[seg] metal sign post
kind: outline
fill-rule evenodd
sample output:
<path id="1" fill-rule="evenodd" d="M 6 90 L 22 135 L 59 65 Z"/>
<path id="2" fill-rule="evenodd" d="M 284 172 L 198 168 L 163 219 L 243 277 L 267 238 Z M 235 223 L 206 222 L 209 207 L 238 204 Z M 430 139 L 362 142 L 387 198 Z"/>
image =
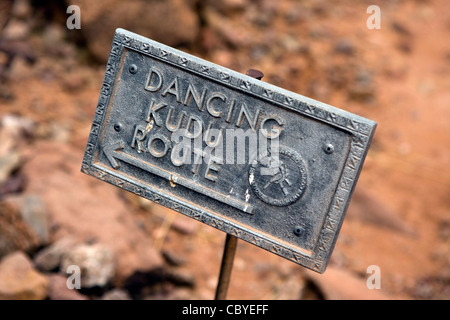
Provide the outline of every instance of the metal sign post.
<path id="1" fill-rule="evenodd" d="M 82 172 L 153 201 L 229 234 L 224 258 L 232 256 L 234 236 L 317 272 L 325 271 L 376 127 L 376 122 L 258 80 L 254 70 L 245 75 L 212 63 L 122 29 L 116 29 L 97 106 L 82 165 Z M 227 285 L 229 259 L 224 259 L 223 276 L 216 296 L 222 297 Z"/>
<path id="2" fill-rule="evenodd" d="M 231 279 L 231 275 L 238 239 L 234 236 L 226 233 L 226 237 L 224 249 L 222 261 L 217 288 L 216 289 L 215 300 L 225 300 L 226 298 L 229 285 Z"/>

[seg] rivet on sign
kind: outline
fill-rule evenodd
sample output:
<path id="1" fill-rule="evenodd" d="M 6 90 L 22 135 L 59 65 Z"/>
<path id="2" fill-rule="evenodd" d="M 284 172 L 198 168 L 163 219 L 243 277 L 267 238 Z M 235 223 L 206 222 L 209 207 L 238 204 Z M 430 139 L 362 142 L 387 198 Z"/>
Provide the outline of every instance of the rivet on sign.
<path id="1" fill-rule="evenodd" d="M 300 236 L 301 232 L 302 232 L 302 228 L 298 226 L 294 228 L 294 233 L 296 236 Z"/>
<path id="2" fill-rule="evenodd" d="M 132 74 L 136 74 L 138 69 L 136 65 L 134 64 L 132 64 L 129 68 L 129 72 Z"/>
<path id="3" fill-rule="evenodd" d="M 123 126 L 119 123 L 115 123 L 117 124 L 114 124 L 114 130 L 118 132 L 121 131 L 122 127 Z"/>
<path id="4" fill-rule="evenodd" d="M 326 144 L 323 149 L 324 149 L 325 153 L 330 154 L 334 152 L 334 146 L 331 144 Z"/>

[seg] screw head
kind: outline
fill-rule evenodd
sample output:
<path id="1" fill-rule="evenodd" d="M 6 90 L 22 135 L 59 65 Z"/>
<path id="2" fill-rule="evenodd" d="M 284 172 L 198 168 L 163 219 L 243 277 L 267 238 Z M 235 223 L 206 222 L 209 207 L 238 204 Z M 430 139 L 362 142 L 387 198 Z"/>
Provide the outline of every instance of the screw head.
<path id="1" fill-rule="evenodd" d="M 298 226 L 294 228 L 294 231 L 293 231 L 296 236 L 300 236 L 302 232 L 302 228 Z"/>
<path id="2" fill-rule="evenodd" d="M 132 64 L 129 68 L 129 72 L 132 74 L 136 74 L 138 69 L 136 65 L 134 64 Z"/>
<path id="3" fill-rule="evenodd" d="M 114 130 L 118 132 L 121 131 L 122 127 L 122 124 L 118 123 L 114 124 Z"/>
<path id="4" fill-rule="evenodd" d="M 333 145 L 328 143 L 329 144 L 325 144 L 323 148 L 324 152 L 327 154 L 332 154 L 334 151 L 334 147 Z"/>

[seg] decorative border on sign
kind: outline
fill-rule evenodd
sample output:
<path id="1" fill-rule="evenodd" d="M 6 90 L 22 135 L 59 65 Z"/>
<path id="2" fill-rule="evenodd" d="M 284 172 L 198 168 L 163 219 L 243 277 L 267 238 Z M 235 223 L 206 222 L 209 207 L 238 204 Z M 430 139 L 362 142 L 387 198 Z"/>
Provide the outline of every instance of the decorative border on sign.
<path id="1" fill-rule="evenodd" d="M 122 29 L 116 29 L 95 114 L 87 144 L 82 166 L 82 172 L 158 203 L 227 233 L 231 234 L 262 248 L 320 273 L 325 271 L 334 246 L 350 199 L 376 126 L 376 123 L 319 102 L 254 79 L 150 40 Z M 301 251 L 289 246 L 281 245 L 267 238 L 242 227 L 228 222 L 216 219 L 205 211 L 200 212 L 196 209 L 186 204 L 177 203 L 146 188 L 140 186 L 137 181 L 128 181 L 94 165 L 95 152 L 99 149 L 98 143 L 100 133 L 104 124 L 106 115 L 105 111 L 109 105 L 115 81 L 120 72 L 121 60 L 125 48 L 131 49 L 141 53 L 210 79 L 291 110 L 344 130 L 352 134 L 352 140 L 349 153 L 335 193 L 321 230 L 317 244 L 310 257 Z"/>

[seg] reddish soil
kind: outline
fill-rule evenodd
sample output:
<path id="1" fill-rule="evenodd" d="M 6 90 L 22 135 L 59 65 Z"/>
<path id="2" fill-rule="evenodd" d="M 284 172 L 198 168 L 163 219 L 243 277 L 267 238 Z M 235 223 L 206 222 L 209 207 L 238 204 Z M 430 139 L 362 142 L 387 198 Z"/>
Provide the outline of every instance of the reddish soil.
<path id="1" fill-rule="evenodd" d="M 352 296 L 352 282 L 334 270 L 344 270 L 345 274 L 365 284 L 368 265 L 380 266 L 382 289 L 377 291 L 383 298 L 430 299 L 450 299 L 450 76 L 450 13 L 447 0 L 374 2 L 382 8 L 381 30 L 369 30 L 366 26 L 368 1 L 359 1 L 346 6 L 345 1 L 337 1 L 333 8 L 318 6 L 312 17 L 303 14 L 301 8 L 295 11 L 296 1 L 277 1 L 277 13 L 266 27 L 249 22 L 246 15 L 240 11 L 221 16 L 227 23 L 229 35 L 236 43 L 228 43 L 215 36 L 218 31 L 208 25 L 203 29 L 198 43 L 184 50 L 243 73 L 249 68 L 263 70 L 265 81 L 377 121 L 378 127 L 357 186 L 352 204 L 343 225 L 327 272 L 320 277 L 329 277 L 329 288 L 321 288 L 325 295 L 328 290 L 339 293 L 327 297 L 348 298 L 373 298 L 373 291 L 363 287 Z M 93 64 L 84 59 L 86 49 L 64 39 L 56 50 L 43 40 L 43 31 L 37 30 L 27 40 L 34 48 L 38 59 L 34 66 L 17 57 L 6 80 L 1 83 L 0 117 L 9 114 L 17 114 L 33 120 L 36 124 L 35 138 L 27 145 L 22 146 L 29 158 L 37 156 L 43 143 L 64 144 L 79 161 L 80 166 L 104 74 L 104 65 Z M 196 284 L 193 289 L 180 290 L 168 298 L 189 298 L 212 299 L 217 281 L 225 236 L 222 232 L 155 205 L 144 204 L 135 196 L 108 186 L 111 194 L 119 196 L 130 216 L 141 224 L 156 250 L 169 250 L 186 261 L 180 269 L 195 276 Z M 308 284 L 316 278 L 299 266 L 245 242 L 239 241 L 228 299 L 295 299 L 320 297 Z M 60 171 L 37 172 L 28 170 L 24 164 L 29 181 L 48 178 Z M 51 212 L 61 227 L 51 235 L 55 238 L 69 230 L 58 212 Z M 100 223 L 95 218 L 96 212 L 82 213 L 80 224 Z M 90 177 L 74 178 L 89 180 L 89 184 L 104 184 Z M 191 231 L 182 233 L 176 227 L 177 223 Z M 73 189 L 71 199 L 77 199 L 77 189 Z M 65 204 L 47 204 L 53 209 Z M 75 175 L 84 176 L 79 171 L 69 170 Z M 59 202 L 58 197 L 49 197 L 50 201 Z M 259 56 L 258 50 L 270 53 Z M 253 45 L 245 44 L 250 37 Z M 109 200 L 96 198 L 96 202 Z M 111 237 L 99 237 L 108 241 Z"/>

